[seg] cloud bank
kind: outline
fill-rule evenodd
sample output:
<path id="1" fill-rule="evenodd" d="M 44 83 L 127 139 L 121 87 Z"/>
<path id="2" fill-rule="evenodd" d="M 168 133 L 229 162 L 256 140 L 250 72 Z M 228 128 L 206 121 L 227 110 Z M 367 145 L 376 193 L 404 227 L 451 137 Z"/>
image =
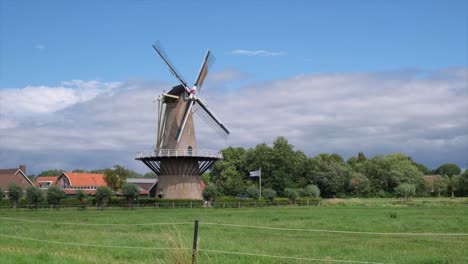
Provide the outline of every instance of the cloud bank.
<path id="1" fill-rule="evenodd" d="M 348 157 L 362 151 L 368 156 L 398 152 L 402 152 L 430 167 L 434 167 L 446 162 L 454 162 L 465 168 L 468 158 L 468 100 L 467 89 L 468 69 L 447 69 L 433 72 L 345 73 L 300 75 L 293 78 L 245 86 L 237 89 L 215 90 L 207 86 L 200 96 L 208 102 L 209 106 L 232 132 L 227 140 L 218 137 L 200 120 L 196 120 L 197 137 L 199 148 L 220 149 L 229 146 L 252 147 L 260 143 L 271 143 L 277 136 L 285 136 L 298 149 L 311 156 L 325 152 L 333 152 Z M 130 81 L 123 83 L 109 83 L 73 81 L 58 87 L 45 87 L 41 86 L 1 89 L 2 106 L 0 118 L 0 167 L 13 167 L 25 163 L 36 173 L 44 169 L 57 168 L 68 170 L 79 168 L 89 169 L 107 167 L 118 163 L 141 172 L 148 171 L 143 165 L 133 159 L 137 152 L 151 150 L 155 142 L 157 108 L 152 101 L 164 90 L 168 90 L 170 85 L 147 81 Z M 228 81 L 237 74 L 230 72 L 225 74 Z"/>

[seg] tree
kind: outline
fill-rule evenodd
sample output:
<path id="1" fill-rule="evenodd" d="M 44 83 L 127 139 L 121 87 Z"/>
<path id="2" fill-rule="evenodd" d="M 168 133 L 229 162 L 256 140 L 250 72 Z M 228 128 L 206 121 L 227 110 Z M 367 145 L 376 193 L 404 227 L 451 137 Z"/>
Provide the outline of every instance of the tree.
<path id="1" fill-rule="evenodd" d="M 451 197 L 454 198 L 455 196 L 455 192 L 460 188 L 461 180 L 461 175 L 454 175 L 451 177 L 449 177 L 448 189 L 451 191 Z"/>
<path id="2" fill-rule="evenodd" d="M 262 190 L 262 197 L 267 200 L 272 201 L 273 201 L 273 199 L 277 197 L 277 195 L 276 191 L 270 188 L 267 188 Z"/>
<path id="3" fill-rule="evenodd" d="M 8 197 L 12 204 L 12 207 L 16 209 L 18 201 L 23 197 L 23 189 L 18 184 L 14 183 L 10 183 L 8 187 Z"/>
<path id="4" fill-rule="evenodd" d="M 462 174 L 459 179 L 458 184 L 458 190 L 461 196 L 465 196 L 468 195 L 468 169 L 466 169 Z"/>
<path id="5" fill-rule="evenodd" d="M 303 189 L 302 194 L 303 197 L 310 197 L 319 198 L 320 196 L 320 190 L 316 185 L 310 184 L 312 185 L 308 185 Z"/>
<path id="6" fill-rule="evenodd" d="M 258 199 L 260 194 L 258 187 L 254 185 L 252 185 L 248 187 L 247 186 L 246 193 L 248 196 L 249 197 L 254 199 Z"/>
<path id="7" fill-rule="evenodd" d="M 138 188 L 135 184 L 125 183 L 122 186 L 122 194 L 127 200 L 128 206 L 129 208 L 132 207 L 133 200 L 137 198 L 139 194 L 139 192 Z"/>
<path id="8" fill-rule="evenodd" d="M 98 203 L 101 204 L 102 207 L 100 208 L 105 208 L 113 193 L 112 189 L 106 186 L 101 186 L 96 189 L 96 191 L 95 196 Z"/>
<path id="9" fill-rule="evenodd" d="M 299 197 L 297 190 L 290 188 L 286 188 L 284 191 L 285 196 L 290 200 L 290 201 L 295 202 Z"/>
<path id="10" fill-rule="evenodd" d="M 64 171 L 65 170 L 53 169 L 51 170 L 46 170 L 41 172 L 38 176 L 38 177 L 43 176 L 60 176 Z"/>
<path id="11" fill-rule="evenodd" d="M 444 175 L 445 176 L 440 176 L 435 179 L 433 185 L 434 185 L 434 189 L 437 193 L 438 197 L 440 197 L 442 192 L 443 193 L 446 192 L 449 184 L 449 180 L 448 176 Z"/>
<path id="12" fill-rule="evenodd" d="M 0 202 L 4 197 L 4 192 L 2 188 L 0 188 Z"/>
<path id="13" fill-rule="evenodd" d="M 348 164 L 343 161 L 331 156 L 327 154 L 319 154 L 309 161 L 308 167 L 311 175 L 309 183 L 314 184 L 318 186 L 321 192 L 322 196 L 327 197 L 334 197 L 338 195 L 344 195 L 348 186 L 351 171 L 352 171 Z"/>
<path id="14" fill-rule="evenodd" d="M 39 188 L 32 186 L 31 186 L 26 189 L 26 197 L 25 197 L 28 204 L 28 207 L 32 208 L 36 208 L 39 203 L 43 201 L 44 197 L 42 190 L 39 189 Z"/>
<path id="15" fill-rule="evenodd" d="M 352 172 L 351 174 L 351 178 L 349 182 L 349 186 L 348 188 L 349 192 L 355 196 L 360 197 L 367 197 L 370 192 L 370 182 L 368 178 L 364 175 L 362 173 L 356 172 Z"/>
<path id="16" fill-rule="evenodd" d="M 79 189 L 77 192 L 77 198 L 81 203 L 82 208 L 85 209 L 87 205 L 87 196 L 84 192 L 83 190 Z"/>
<path id="17" fill-rule="evenodd" d="M 106 182 L 107 186 L 108 186 L 113 190 L 115 191 L 121 188 L 122 184 L 125 183 L 127 177 L 128 177 L 129 173 L 124 167 L 119 165 L 115 165 L 113 169 L 107 169 L 104 174 L 104 179 Z"/>
<path id="18" fill-rule="evenodd" d="M 395 193 L 398 195 L 402 196 L 407 200 L 414 195 L 415 195 L 416 189 L 415 185 L 413 184 L 404 183 L 399 185 L 395 188 Z"/>
<path id="19" fill-rule="evenodd" d="M 48 204 L 58 206 L 60 205 L 60 201 L 64 198 L 66 197 L 66 196 L 65 192 L 61 189 L 55 186 L 51 186 L 53 187 L 49 187 L 49 188 L 47 191 L 46 199 Z"/>
<path id="20" fill-rule="evenodd" d="M 388 194 L 394 192 L 397 186 L 403 183 L 415 184 L 416 190 L 421 192 L 426 190 L 425 189 L 423 174 L 412 162 L 406 155 L 397 153 L 398 154 L 391 154 L 383 156 L 377 156 L 367 160 L 363 165 L 358 167 L 357 171 L 365 175 L 369 179 L 371 191 L 375 194 L 381 191 L 385 192 Z"/>
<path id="21" fill-rule="evenodd" d="M 159 177 L 155 174 L 157 173 L 152 172 L 148 172 L 144 174 L 143 177 L 144 178 L 156 178 Z"/>
<path id="22" fill-rule="evenodd" d="M 213 201 L 218 195 L 217 186 L 212 183 L 211 183 L 207 185 L 203 191 L 202 195 L 204 199 L 204 200 L 208 202 L 208 206 L 212 206 L 211 205 Z"/>
<path id="23" fill-rule="evenodd" d="M 451 178 L 452 176 L 461 174 L 461 170 L 458 165 L 451 163 L 447 163 L 442 165 L 436 169 L 436 173 L 440 175 L 446 175 Z"/>

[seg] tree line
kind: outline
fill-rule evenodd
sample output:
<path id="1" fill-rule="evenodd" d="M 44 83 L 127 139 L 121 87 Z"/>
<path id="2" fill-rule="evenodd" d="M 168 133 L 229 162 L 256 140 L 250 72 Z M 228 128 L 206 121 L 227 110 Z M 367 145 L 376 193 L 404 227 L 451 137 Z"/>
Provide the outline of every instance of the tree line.
<path id="1" fill-rule="evenodd" d="M 249 195 L 249 190 L 258 189 L 258 178 L 249 178 L 249 172 L 261 168 L 262 189 L 275 191 L 278 196 L 285 197 L 294 196 L 291 190 L 297 190 L 298 195 L 311 186 L 317 186 L 322 197 L 365 197 L 428 196 L 432 194 L 468 196 L 468 172 L 461 173 L 461 169 L 455 164 L 444 164 L 435 170 L 431 170 L 404 154 L 399 153 L 384 155 L 380 155 L 368 158 L 361 152 L 345 161 L 340 155 L 323 153 L 310 158 L 301 151 L 297 150 L 283 137 L 277 137 L 271 146 L 264 143 L 248 149 L 237 147 L 229 147 L 221 151 L 224 158 L 215 164 L 211 172 L 201 176 L 204 181 L 212 184 L 211 188 L 216 188 L 217 194 L 224 196 Z M 424 175 L 437 174 L 441 175 L 432 182 L 425 180 Z"/>

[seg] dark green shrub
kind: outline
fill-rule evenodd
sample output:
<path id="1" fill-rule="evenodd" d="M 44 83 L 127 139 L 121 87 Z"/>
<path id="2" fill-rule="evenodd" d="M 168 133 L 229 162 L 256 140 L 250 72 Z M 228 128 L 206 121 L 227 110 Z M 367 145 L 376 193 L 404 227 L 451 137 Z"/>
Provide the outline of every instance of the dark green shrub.
<path id="1" fill-rule="evenodd" d="M 139 191 L 138 187 L 134 184 L 128 183 L 124 183 L 122 186 L 122 195 L 126 198 L 128 207 L 132 207 L 133 201 L 134 199 L 138 198 L 139 192 Z"/>
<path id="2" fill-rule="evenodd" d="M 218 195 L 217 187 L 212 183 L 211 183 L 207 185 L 203 191 L 202 195 L 203 195 L 204 200 L 208 201 L 209 205 Z"/>
<path id="3" fill-rule="evenodd" d="M 80 202 L 82 208 L 85 209 L 87 207 L 88 203 L 88 198 L 84 191 L 82 190 L 78 190 L 76 196 L 76 197 Z"/>
<path id="4" fill-rule="evenodd" d="M 285 195 L 290 201 L 295 202 L 299 197 L 297 190 L 291 188 L 287 188 L 283 190 Z"/>
<path id="5" fill-rule="evenodd" d="M 112 189 L 106 186 L 101 186 L 96 189 L 95 197 L 97 202 L 97 203 L 101 205 L 102 208 L 105 208 L 107 205 L 113 193 Z"/>
<path id="6" fill-rule="evenodd" d="M 31 186 L 26 189 L 26 200 L 28 204 L 28 207 L 32 208 L 36 208 L 39 203 L 43 201 L 44 197 L 42 190 L 39 189 L 39 188 L 32 186 Z"/>
<path id="7" fill-rule="evenodd" d="M 313 197 L 317 198 L 320 197 L 320 190 L 316 185 L 310 184 L 312 185 L 307 185 L 303 190 L 302 194 L 300 195 L 303 197 Z"/>
<path id="8" fill-rule="evenodd" d="M 11 202 L 13 208 L 16 208 L 19 200 L 20 200 L 23 195 L 23 189 L 18 184 L 14 183 L 10 183 L 8 187 L 8 197 Z"/>
<path id="9" fill-rule="evenodd" d="M 1 202 L 4 197 L 4 192 L 2 188 L 0 188 L 0 200 Z"/>
<path id="10" fill-rule="evenodd" d="M 276 191 L 270 188 L 267 188 L 262 191 L 262 197 L 268 201 L 270 202 L 274 200 L 273 199 L 277 197 L 277 195 Z"/>
<path id="11" fill-rule="evenodd" d="M 246 193 L 249 198 L 258 199 L 260 194 L 260 192 L 257 186 L 253 185 L 252 185 L 248 187 L 247 186 Z"/>
<path id="12" fill-rule="evenodd" d="M 63 190 L 55 186 L 51 186 L 53 187 L 49 187 L 49 188 L 47 191 L 46 199 L 48 204 L 58 206 L 60 205 L 60 201 L 66 197 L 66 195 Z"/>

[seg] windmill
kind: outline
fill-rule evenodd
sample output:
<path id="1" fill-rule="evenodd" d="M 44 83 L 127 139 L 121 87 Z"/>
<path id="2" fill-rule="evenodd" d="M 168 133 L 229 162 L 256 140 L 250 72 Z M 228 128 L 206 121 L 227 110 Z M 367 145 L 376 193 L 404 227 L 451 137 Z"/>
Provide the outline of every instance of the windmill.
<path id="1" fill-rule="evenodd" d="M 194 112 L 198 115 L 221 136 L 229 136 L 229 131 L 200 98 L 197 94 L 201 89 L 210 67 L 215 59 L 209 49 L 204 58 L 194 84 L 190 87 L 170 62 L 158 41 L 153 48 L 180 84 L 174 87 L 167 93 L 163 93 L 158 99 L 158 123 L 157 138 L 154 153 L 141 153 L 136 158 L 144 163 L 158 175 L 158 182 L 155 194 L 159 197 L 169 199 L 202 199 L 202 183 L 199 177 L 222 157 L 221 153 L 197 149 L 193 116 Z"/>

